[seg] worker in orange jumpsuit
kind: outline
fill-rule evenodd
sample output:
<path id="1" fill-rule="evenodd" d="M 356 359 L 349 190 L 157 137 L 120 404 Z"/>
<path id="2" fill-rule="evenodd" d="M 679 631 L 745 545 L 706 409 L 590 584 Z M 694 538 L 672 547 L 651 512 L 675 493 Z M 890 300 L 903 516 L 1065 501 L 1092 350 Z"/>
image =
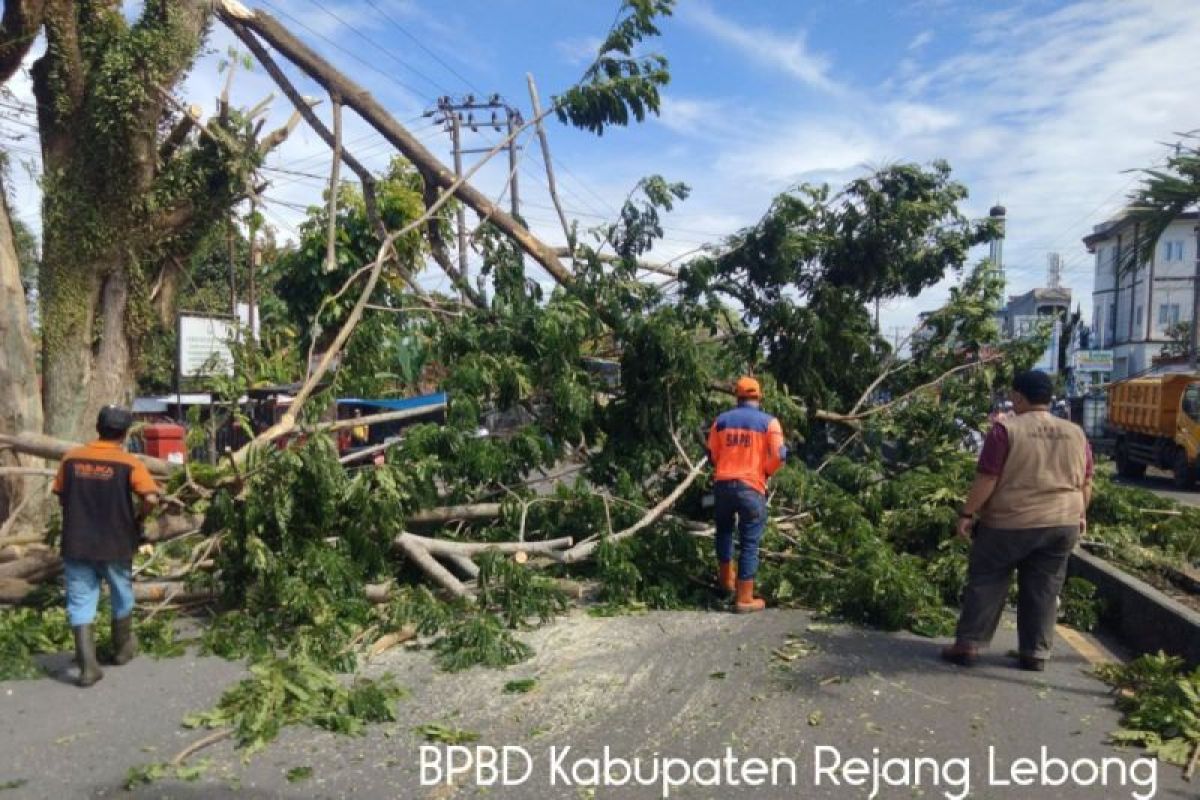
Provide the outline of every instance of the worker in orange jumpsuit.
<path id="1" fill-rule="evenodd" d="M 754 581 L 758 564 L 758 548 L 767 520 L 766 482 L 781 467 L 787 455 L 780 422 L 760 408 L 762 393 L 758 381 L 750 377 L 741 377 L 735 385 L 738 406 L 721 414 L 712 425 L 708 438 L 708 453 L 714 467 L 714 488 L 717 556 L 719 564 L 718 589 L 727 596 L 736 592 L 735 611 L 741 613 L 760 611 L 766 606 L 762 598 L 754 598 Z M 735 520 L 739 536 L 739 558 L 736 572 L 733 563 L 733 535 Z"/>

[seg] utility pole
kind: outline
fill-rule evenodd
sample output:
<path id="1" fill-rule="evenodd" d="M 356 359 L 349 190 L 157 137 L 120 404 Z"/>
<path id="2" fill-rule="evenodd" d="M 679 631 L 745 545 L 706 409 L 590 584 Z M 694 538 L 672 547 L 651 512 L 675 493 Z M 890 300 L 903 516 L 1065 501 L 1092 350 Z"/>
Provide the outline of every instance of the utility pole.
<path id="1" fill-rule="evenodd" d="M 456 177 L 461 178 L 463 174 L 462 156 L 466 154 L 491 152 L 491 148 L 463 148 L 463 127 L 469 128 L 471 132 L 478 132 L 481 126 L 510 135 L 523 124 L 522 112 L 504 101 L 499 94 L 492 94 L 483 102 L 470 93 L 464 97 L 457 99 L 447 96 L 438 97 L 436 108 L 424 112 L 426 117 L 432 117 L 435 124 L 441 124 L 451 137 L 454 165 Z M 519 217 L 519 187 L 517 173 L 519 148 L 514 137 L 506 146 L 510 173 L 508 178 L 511 214 L 515 217 Z M 460 202 L 457 214 L 459 261 L 459 268 L 464 282 L 468 280 L 468 256 L 465 206 Z M 499 116 L 501 112 L 505 115 L 502 121 Z M 490 114 L 484 119 L 485 111 Z M 481 115 L 477 120 L 476 111 Z"/>
<path id="2" fill-rule="evenodd" d="M 459 201 L 457 205 L 457 232 L 459 269 L 464 283 L 469 283 L 469 268 L 467 246 L 465 205 Z M 453 158 L 456 177 L 461 178 L 463 174 L 461 139 L 461 115 L 450 109 L 449 114 L 449 126 L 452 139 Z M 467 302 L 466 289 L 461 289 L 460 294 L 463 302 Z"/>
<path id="3" fill-rule="evenodd" d="M 509 157 L 510 185 L 509 189 L 511 213 L 516 218 L 520 218 L 519 205 L 518 161 L 516 138 L 514 134 L 524 123 L 520 110 L 505 105 L 507 134 L 510 138 L 510 142 L 507 148 Z"/>

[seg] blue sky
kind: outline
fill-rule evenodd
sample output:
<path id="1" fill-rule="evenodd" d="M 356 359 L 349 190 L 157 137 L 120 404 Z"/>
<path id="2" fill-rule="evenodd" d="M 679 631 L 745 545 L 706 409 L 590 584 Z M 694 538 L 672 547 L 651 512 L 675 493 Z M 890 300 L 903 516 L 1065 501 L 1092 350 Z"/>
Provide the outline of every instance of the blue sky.
<path id="1" fill-rule="evenodd" d="M 844 0 L 682 0 L 652 47 L 670 58 L 672 75 L 660 118 L 595 137 L 552 122 L 549 132 L 565 204 L 585 227 L 610 216 L 639 177 L 654 173 L 691 184 L 694 196 L 668 218 L 659 257 L 673 258 L 755 221 L 776 194 L 803 181 L 839 183 L 887 162 L 947 159 L 972 192 L 966 211 L 981 216 L 997 200 L 1010 209 L 1006 257 L 1012 293 L 1044 283 L 1047 252 L 1062 253 L 1066 279 L 1089 314 L 1092 266 L 1079 238 L 1117 209 L 1135 181 L 1129 170 L 1159 161 L 1176 132 L 1200 128 L 1200 11 L 1192 0 L 1107 0 L 1003 2 Z M 250 0 L 247 5 L 269 11 L 378 97 L 437 154 L 448 159 L 449 138 L 421 115 L 438 95 L 498 92 L 529 113 L 525 72 L 536 76 L 544 100 L 576 80 L 616 13 L 616 0 Z M 269 160 L 273 168 L 268 219 L 289 239 L 306 205 L 318 201 L 329 155 L 314 135 L 301 129 Z M 536 140 L 528 138 L 520 179 L 525 214 L 536 232 L 555 243 L 562 241 L 547 194 Z M 216 66 L 233 38 L 218 25 L 180 96 L 210 111 L 223 79 Z M 884 309 L 883 328 L 911 326 L 918 311 L 938 305 L 951 280 L 916 298 L 897 300 Z M 388 147 L 359 120 L 348 117 L 346 139 L 366 162 L 382 167 Z M 265 74 L 260 69 L 235 77 L 236 101 L 251 106 L 273 91 Z M 17 214 L 36 224 L 37 187 L 26 177 L 17 188 Z M 502 158 L 479 173 L 479 187 L 498 197 L 508 170 Z M 270 121 L 281 124 L 290 110 L 277 98 Z M 321 93 L 289 69 L 306 93 Z M 471 144 L 483 147 L 497 137 L 481 135 Z M 20 98 L 28 87 L 19 79 L 11 87 Z M 12 123 L 0 123 L 3 131 L 28 132 Z"/>

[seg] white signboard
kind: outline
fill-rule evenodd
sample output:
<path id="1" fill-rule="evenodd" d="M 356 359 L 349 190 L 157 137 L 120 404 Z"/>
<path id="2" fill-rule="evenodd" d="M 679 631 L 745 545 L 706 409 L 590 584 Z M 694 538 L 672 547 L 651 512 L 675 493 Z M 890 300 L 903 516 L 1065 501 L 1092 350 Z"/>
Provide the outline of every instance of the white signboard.
<path id="1" fill-rule="evenodd" d="M 233 365 L 230 344 L 237 332 L 232 319 L 189 315 L 180 315 L 179 320 L 179 373 L 181 377 L 194 377 L 208 375 L 231 375 Z"/>

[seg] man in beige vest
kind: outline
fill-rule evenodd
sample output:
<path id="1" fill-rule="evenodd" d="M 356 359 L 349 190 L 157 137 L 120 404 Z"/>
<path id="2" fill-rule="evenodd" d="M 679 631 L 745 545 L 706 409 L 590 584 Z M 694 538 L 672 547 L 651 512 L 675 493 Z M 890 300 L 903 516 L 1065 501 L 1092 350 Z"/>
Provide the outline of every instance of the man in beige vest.
<path id="1" fill-rule="evenodd" d="M 1047 374 L 1034 370 L 1017 374 L 1012 387 L 1015 416 L 995 423 L 984 442 L 975 479 L 959 516 L 958 535 L 972 541 L 967 581 L 954 645 L 942 649 L 943 659 L 968 667 L 977 661 L 980 649 L 991 641 L 1000 620 L 1014 569 L 1018 576 L 1018 630 L 1020 667 L 1035 671 L 1043 671 L 1053 641 L 1058 597 L 1065 577 L 1069 556 L 1085 527 L 1085 512 L 1091 498 L 1092 455 L 1082 428 L 1050 413 L 1053 383 Z"/>

